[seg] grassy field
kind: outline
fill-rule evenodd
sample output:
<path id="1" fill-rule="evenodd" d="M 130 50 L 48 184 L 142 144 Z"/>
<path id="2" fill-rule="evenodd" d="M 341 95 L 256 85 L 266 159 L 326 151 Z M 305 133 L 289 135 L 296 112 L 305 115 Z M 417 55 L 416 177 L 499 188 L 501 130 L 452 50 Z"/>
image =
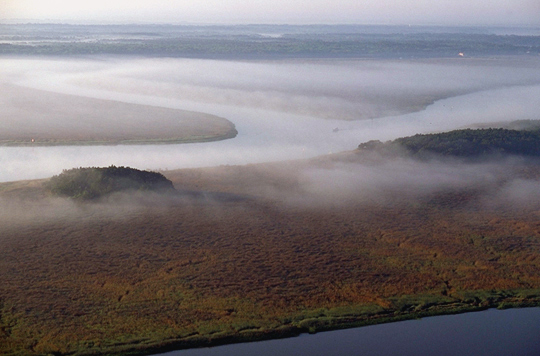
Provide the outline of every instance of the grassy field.
<path id="1" fill-rule="evenodd" d="M 487 204 L 510 178 L 538 182 L 540 165 L 525 161 L 488 186 L 462 185 L 454 189 L 437 189 L 421 194 L 380 193 L 378 199 L 339 199 L 316 203 L 306 191 L 305 172 L 311 169 L 327 169 L 344 164 L 377 164 L 356 152 L 305 161 L 242 166 L 231 166 L 163 172 L 177 188 L 178 194 L 119 194 L 91 204 L 50 197 L 43 187 L 43 180 L 0 184 L 0 353 L 7 355 L 54 355 L 141 354 L 164 350 L 295 335 L 301 333 L 488 308 L 538 305 L 540 301 L 540 203 L 534 200 L 521 204 Z"/>

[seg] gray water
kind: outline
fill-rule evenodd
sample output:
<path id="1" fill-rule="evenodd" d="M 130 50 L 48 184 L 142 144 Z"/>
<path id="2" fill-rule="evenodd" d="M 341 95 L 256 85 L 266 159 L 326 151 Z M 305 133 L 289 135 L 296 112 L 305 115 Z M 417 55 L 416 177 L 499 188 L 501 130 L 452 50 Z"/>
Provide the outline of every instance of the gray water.
<path id="1" fill-rule="evenodd" d="M 220 346 L 212 348 L 195 349 L 178 351 L 161 354 L 156 356 L 274 356 L 326 356 L 339 355 L 378 356 L 387 355 L 412 356 L 425 355 L 450 356 L 540 356 L 540 308 L 525 308 L 502 310 L 491 309 L 486 311 L 454 315 L 440 316 L 350 329 L 333 331 L 284 339 Z"/>

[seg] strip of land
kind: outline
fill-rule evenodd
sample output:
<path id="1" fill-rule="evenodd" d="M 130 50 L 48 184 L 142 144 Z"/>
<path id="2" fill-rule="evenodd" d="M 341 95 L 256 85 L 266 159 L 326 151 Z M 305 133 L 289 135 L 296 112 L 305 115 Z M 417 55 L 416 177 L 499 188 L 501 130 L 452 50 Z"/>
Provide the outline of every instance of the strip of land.
<path id="1" fill-rule="evenodd" d="M 56 93 L 21 87 L 9 84 L 0 84 L 2 95 L 0 99 L 0 145 L 9 146 L 95 145 L 140 144 L 163 144 L 216 141 L 235 137 L 237 133 L 233 123 L 223 118 L 203 113 L 110 101 Z"/>

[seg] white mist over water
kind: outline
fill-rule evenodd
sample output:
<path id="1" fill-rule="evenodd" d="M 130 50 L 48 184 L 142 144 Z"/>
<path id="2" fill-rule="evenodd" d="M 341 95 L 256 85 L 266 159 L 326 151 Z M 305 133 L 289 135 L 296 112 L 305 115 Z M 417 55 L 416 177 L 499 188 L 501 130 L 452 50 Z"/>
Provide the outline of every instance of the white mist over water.
<path id="1" fill-rule="evenodd" d="M 120 165 L 152 170 L 222 165 L 232 165 L 312 157 L 324 154 L 355 149 L 359 143 L 374 139 L 386 140 L 418 133 L 444 131 L 472 124 L 527 119 L 539 119 L 540 95 L 540 64 L 530 60 L 493 59 L 462 61 L 457 60 L 387 61 L 382 60 L 312 61 L 301 60 L 257 62 L 174 59 L 144 59 L 95 58 L 91 59 L 0 59 L 0 82 L 66 94 L 140 104 L 203 112 L 223 117 L 233 122 L 239 133 L 236 138 L 217 142 L 171 145 L 44 147 L 0 147 L 0 181 L 50 177 L 72 167 Z"/>

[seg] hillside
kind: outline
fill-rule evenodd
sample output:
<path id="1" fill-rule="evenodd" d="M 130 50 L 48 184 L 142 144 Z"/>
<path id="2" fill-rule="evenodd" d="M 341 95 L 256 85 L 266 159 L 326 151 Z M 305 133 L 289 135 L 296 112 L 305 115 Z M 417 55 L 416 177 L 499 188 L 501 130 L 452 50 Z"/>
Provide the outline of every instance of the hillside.
<path id="1" fill-rule="evenodd" d="M 77 168 L 64 171 L 60 174 L 51 178 L 44 186 L 54 195 L 61 196 L 81 200 L 85 200 L 96 199 L 116 192 L 125 191 L 146 191 L 169 192 L 174 191 L 173 184 L 160 173 L 147 171 L 143 171 L 127 167 L 121 167 L 112 166 L 104 168 L 95 167 L 83 168 Z"/>
<path id="2" fill-rule="evenodd" d="M 530 130 L 518 130 L 499 128 L 487 128 L 485 129 L 466 129 L 440 133 L 428 134 L 418 134 L 413 136 L 400 138 L 383 144 L 378 141 L 372 141 L 358 145 L 360 150 L 373 149 L 383 152 L 396 152 L 397 148 L 405 150 L 406 154 L 420 158 L 432 157 L 433 155 L 464 158 L 485 158 L 491 156 L 512 155 L 530 157 L 540 157 L 540 130 L 536 129 Z"/>

